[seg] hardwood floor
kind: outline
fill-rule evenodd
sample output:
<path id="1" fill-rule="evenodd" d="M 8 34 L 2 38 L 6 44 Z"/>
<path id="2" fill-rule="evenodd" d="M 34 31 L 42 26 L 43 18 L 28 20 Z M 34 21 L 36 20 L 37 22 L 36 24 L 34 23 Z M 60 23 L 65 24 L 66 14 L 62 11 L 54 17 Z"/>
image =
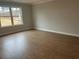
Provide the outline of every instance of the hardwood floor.
<path id="1" fill-rule="evenodd" d="M 2 37 L 0 37 L 0 59 L 79 59 L 79 38 L 75 37 L 67 36 L 58 34 L 52 33 L 41 31 L 33 30 L 29 30 L 31 31 L 27 31 L 14 34 Z"/>

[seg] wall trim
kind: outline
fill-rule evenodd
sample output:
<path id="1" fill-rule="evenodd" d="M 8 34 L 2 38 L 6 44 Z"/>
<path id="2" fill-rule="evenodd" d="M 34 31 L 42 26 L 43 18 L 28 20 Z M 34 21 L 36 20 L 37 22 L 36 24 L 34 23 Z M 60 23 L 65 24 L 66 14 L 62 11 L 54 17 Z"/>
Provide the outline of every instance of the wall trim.
<path id="1" fill-rule="evenodd" d="M 25 28 L 17 30 L 5 33 L 2 34 L 1 32 L 0 37 L 3 36 L 4 36 L 15 33 L 24 31 L 31 30 L 34 28 L 32 27 L 28 27 L 30 28 L 27 28 L 23 29 Z"/>
<path id="2" fill-rule="evenodd" d="M 63 32 L 51 30 L 42 28 L 35 28 L 36 30 L 40 30 L 50 32 L 61 34 L 70 36 L 79 37 L 79 35 L 78 34 L 74 34 Z"/>

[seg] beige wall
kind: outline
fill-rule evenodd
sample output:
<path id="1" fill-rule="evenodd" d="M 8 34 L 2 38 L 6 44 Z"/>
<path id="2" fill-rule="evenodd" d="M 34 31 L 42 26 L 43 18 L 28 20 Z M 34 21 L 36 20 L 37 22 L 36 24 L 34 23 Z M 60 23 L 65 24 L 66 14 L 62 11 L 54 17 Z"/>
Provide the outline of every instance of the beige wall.
<path id="1" fill-rule="evenodd" d="M 51 30 L 59 32 L 63 32 L 73 34 L 79 35 L 79 0 L 57 0 L 53 2 L 50 2 L 46 3 L 33 6 L 33 12 L 34 10 L 33 14 L 34 12 L 33 16 L 34 14 L 35 24 L 37 28 L 41 28 L 49 30 Z"/>
<path id="2" fill-rule="evenodd" d="M 25 25 L 12 27 L 0 28 L 0 35 L 11 33 L 15 32 L 29 29 L 33 27 L 32 18 L 32 5 L 27 4 L 17 3 L 9 2 L 11 3 L 7 2 L 4 2 L 0 1 L 0 7 L 1 5 L 4 6 L 9 6 L 18 7 L 22 7 L 23 19 L 24 24 Z"/>

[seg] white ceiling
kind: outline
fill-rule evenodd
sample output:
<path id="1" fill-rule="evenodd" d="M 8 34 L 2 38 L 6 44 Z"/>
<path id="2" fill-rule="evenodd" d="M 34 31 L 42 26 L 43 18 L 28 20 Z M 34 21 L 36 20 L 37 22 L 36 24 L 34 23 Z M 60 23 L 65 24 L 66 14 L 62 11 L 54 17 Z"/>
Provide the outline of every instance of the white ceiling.
<path id="1" fill-rule="evenodd" d="M 51 1 L 55 1 L 53 0 L 5 0 L 7 1 L 14 2 L 18 2 L 25 3 L 36 4 L 45 3 Z"/>

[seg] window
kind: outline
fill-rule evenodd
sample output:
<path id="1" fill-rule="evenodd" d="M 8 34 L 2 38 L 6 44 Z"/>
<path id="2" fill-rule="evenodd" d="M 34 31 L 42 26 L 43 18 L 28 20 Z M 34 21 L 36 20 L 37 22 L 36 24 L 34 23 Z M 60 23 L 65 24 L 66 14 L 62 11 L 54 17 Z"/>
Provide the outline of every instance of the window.
<path id="1" fill-rule="evenodd" d="M 8 7 L 0 7 L 0 16 L 1 26 L 4 27 L 8 26 L 12 26 L 11 21 L 10 11 Z"/>
<path id="2" fill-rule="evenodd" d="M 16 7 L 18 8 L 11 7 L 1 7 L 0 5 L 0 26 L 2 27 L 13 26 L 18 25 L 22 25 L 23 24 L 22 17 L 22 12 L 21 8 Z"/>
<path id="3" fill-rule="evenodd" d="M 20 8 L 11 8 L 12 12 L 13 21 L 14 25 L 18 25 L 23 24 L 22 19 L 22 13 Z"/>

